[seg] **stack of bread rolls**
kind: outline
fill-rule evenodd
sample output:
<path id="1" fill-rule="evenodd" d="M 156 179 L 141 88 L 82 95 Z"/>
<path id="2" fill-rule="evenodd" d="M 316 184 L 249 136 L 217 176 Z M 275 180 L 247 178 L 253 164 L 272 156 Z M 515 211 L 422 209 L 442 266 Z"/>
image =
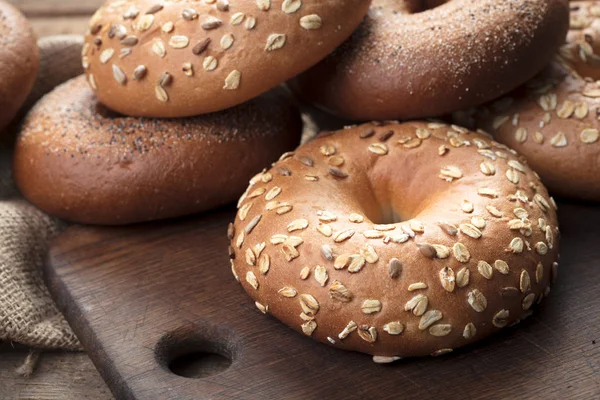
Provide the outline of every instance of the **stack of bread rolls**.
<path id="1" fill-rule="evenodd" d="M 63 84 L 39 101 L 24 121 L 15 149 L 14 174 L 19 188 L 30 201 L 47 212 L 70 221 L 95 224 L 124 224 L 179 216 L 205 211 L 238 199 L 236 217 L 227 230 L 232 273 L 263 313 L 271 314 L 308 337 L 339 348 L 372 354 L 376 362 L 386 363 L 405 357 L 445 354 L 520 322 L 548 295 L 557 276 L 560 233 L 553 193 L 600 201 L 600 189 L 594 169 L 600 154 L 598 129 L 600 1 L 532 0 L 257 0 L 110 0 L 92 17 L 80 57 L 85 74 Z M 326 131 L 297 148 L 302 126 L 297 104 L 331 113 L 330 126 L 342 119 L 357 123 Z"/>
<path id="2" fill-rule="evenodd" d="M 82 49 L 82 65 L 86 74 L 58 87 L 35 106 L 24 121 L 14 154 L 14 177 L 22 193 L 33 203 L 49 213 L 74 222 L 97 224 L 124 224 L 178 216 L 204 211 L 234 201 L 243 190 L 254 171 L 266 167 L 282 153 L 299 145 L 302 124 L 299 111 L 287 92 L 277 86 L 321 60 L 348 37 L 360 22 L 368 8 L 368 0 L 347 0 L 328 2 L 291 0 L 279 1 L 120 1 L 109 1 L 92 16 Z"/>

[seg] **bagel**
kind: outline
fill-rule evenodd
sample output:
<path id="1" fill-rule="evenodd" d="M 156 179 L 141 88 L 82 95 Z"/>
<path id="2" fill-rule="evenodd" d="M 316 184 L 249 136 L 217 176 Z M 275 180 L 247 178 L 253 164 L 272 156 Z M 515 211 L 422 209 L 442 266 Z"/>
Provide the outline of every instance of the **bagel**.
<path id="1" fill-rule="evenodd" d="M 406 119 L 437 116 L 484 103 L 504 94 L 530 79 L 547 64 L 563 42 L 568 28 L 568 0 L 458 0 L 442 1 L 374 0 L 367 17 L 350 39 L 329 57 L 292 81 L 290 85 L 300 97 L 339 116 L 355 120 Z"/>
<path id="2" fill-rule="evenodd" d="M 238 204 L 238 214 L 228 230 L 232 271 L 262 312 L 269 313 L 305 335 L 340 348 L 373 354 L 378 362 L 392 361 L 399 357 L 439 355 L 481 339 L 530 315 L 532 305 L 547 296 L 557 271 L 559 233 L 555 205 L 535 173 L 513 151 L 483 135 L 440 123 L 411 122 L 398 125 L 366 124 L 323 135 L 281 158 L 271 169 L 256 175 Z"/>
<path id="3" fill-rule="evenodd" d="M 4 130 L 16 115 L 32 88 L 38 71 L 39 57 L 35 36 L 28 22 L 21 12 L 5 1 L 0 0 L 0 132 Z"/>
<path id="4" fill-rule="evenodd" d="M 163 1 L 151 0 L 130 1 L 108 1 L 92 18 L 83 51 L 83 62 L 90 85 L 95 89 L 101 103 L 125 115 L 155 117 L 185 117 L 227 109 L 250 99 L 274 87 L 315 64 L 345 40 L 359 24 L 367 11 L 370 0 L 343 0 L 329 1 L 307 0 L 213 0 L 201 2 L 196 0 Z"/>
<path id="5" fill-rule="evenodd" d="M 40 100 L 25 119 L 14 151 L 13 172 L 16 184 L 26 198 L 45 212 L 73 222 L 110 225 L 131 223 L 179 216 L 199 212 L 234 201 L 244 189 L 253 170 L 262 168 L 276 159 L 281 152 L 294 148 L 300 142 L 301 120 L 299 113 L 285 92 L 277 90 L 224 112 L 191 118 L 167 120 L 122 117 L 99 104 L 83 75 L 60 86 Z"/>
<path id="6" fill-rule="evenodd" d="M 600 201 L 600 178 L 596 172 L 600 167 L 600 124 L 598 120 L 600 113 L 600 8 L 600 1 L 571 1 L 571 27 L 566 42 L 553 62 L 533 80 L 517 90 L 491 104 L 454 114 L 454 120 L 458 123 L 483 129 L 493 134 L 497 140 L 515 149 L 527 159 L 533 169 L 540 174 L 545 184 L 553 194 L 585 200 Z"/>

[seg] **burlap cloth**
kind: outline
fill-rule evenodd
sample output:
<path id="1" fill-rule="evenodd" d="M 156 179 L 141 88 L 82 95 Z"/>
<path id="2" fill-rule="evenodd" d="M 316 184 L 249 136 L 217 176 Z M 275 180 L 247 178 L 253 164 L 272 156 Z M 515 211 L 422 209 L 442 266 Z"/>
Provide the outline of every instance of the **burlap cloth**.
<path id="1" fill-rule="evenodd" d="M 19 125 L 15 125 L 2 135 L 3 143 L 0 144 L 0 341 L 13 341 L 38 349 L 54 349 L 81 350 L 81 345 L 52 300 L 43 280 L 41 269 L 50 239 L 66 227 L 64 223 L 43 213 L 31 205 L 20 196 L 12 180 L 11 171 L 11 141 Z M 80 62 L 80 55 L 83 38 L 79 36 L 60 36 L 40 39 L 38 43 L 40 50 L 40 73 L 33 90 L 21 112 L 21 116 L 44 94 L 60 83 L 82 73 Z M 25 367 L 25 374 L 32 369 Z"/>

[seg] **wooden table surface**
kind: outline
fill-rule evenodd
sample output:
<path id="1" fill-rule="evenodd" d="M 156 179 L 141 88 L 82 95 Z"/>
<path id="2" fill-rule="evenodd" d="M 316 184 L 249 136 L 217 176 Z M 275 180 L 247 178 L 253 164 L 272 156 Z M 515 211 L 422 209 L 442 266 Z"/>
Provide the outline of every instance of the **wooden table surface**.
<path id="1" fill-rule="evenodd" d="M 15 371 L 22 363 L 28 352 L 27 348 L 9 343 L 0 343 L 0 400 L 21 399 L 92 399 L 112 399 L 113 397 L 88 357 L 85 353 L 51 352 L 42 354 L 36 373 L 30 378 L 17 377 Z M 8 0 L 24 11 L 29 18 L 38 37 L 47 36 L 56 34 L 83 33 L 91 15 L 105 0 Z"/>
<path id="2" fill-rule="evenodd" d="M 0 343 L 0 400 L 23 399 L 34 399 L 38 400 L 53 399 L 67 400 L 84 399 L 97 400 L 114 399 L 88 357 L 85 353 L 52 352 L 42 354 L 36 373 L 31 378 L 23 378 L 16 375 L 15 371 L 23 362 L 28 353 L 28 348 L 14 344 Z M 92 14 L 105 0 L 8 0 L 24 12 L 30 20 L 34 30 L 38 37 L 48 36 L 58 34 L 83 33 Z"/>

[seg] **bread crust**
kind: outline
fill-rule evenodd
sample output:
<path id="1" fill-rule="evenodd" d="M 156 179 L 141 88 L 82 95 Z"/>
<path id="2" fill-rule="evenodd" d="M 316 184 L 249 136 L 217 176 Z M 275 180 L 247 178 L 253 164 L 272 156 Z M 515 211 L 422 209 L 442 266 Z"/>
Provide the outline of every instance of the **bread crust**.
<path id="1" fill-rule="evenodd" d="M 26 198 L 39 208 L 51 214 L 70 221 L 93 224 L 124 224 L 180 216 L 199 212 L 234 201 L 244 189 L 253 171 L 266 167 L 284 151 L 294 148 L 300 142 L 301 122 L 299 113 L 285 92 L 278 89 L 230 110 L 198 117 L 177 119 L 152 119 L 124 117 L 101 106 L 87 84 L 83 75 L 60 86 L 40 100 L 25 120 L 15 148 L 13 167 L 15 181 Z"/>
<path id="2" fill-rule="evenodd" d="M 4 130 L 15 116 L 27 97 L 33 86 L 38 71 L 39 61 L 38 49 L 35 36 L 27 20 L 20 11 L 5 1 L 0 1 L 0 133 Z"/>
<path id="3" fill-rule="evenodd" d="M 571 28 L 567 37 L 567 42 L 563 45 L 552 63 L 533 80 L 494 103 L 455 115 L 455 121 L 464 125 L 474 126 L 492 133 L 497 140 L 515 149 L 527 159 L 534 170 L 539 173 L 546 185 L 553 194 L 584 200 L 600 201 L 600 178 L 596 172 L 600 169 L 600 126 L 598 122 L 600 103 L 600 86 L 597 82 L 600 77 L 600 1 L 572 1 L 571 5 Z"/>
<path id="4" fill-rule="evenodd" d="M 337 115 L 355 120 L 411 119 L 436 116 L 484 103 L 510 91 L 530 79 L 546 65 L 564 40 L 568 26 L 568 0 L 470 0 L 432 1 L 430 6 L 446 3 L 424 11 L 420 1 L 374 0 L 367 17 L 350 39 L 329 57 L 294 80 L 290 85 L 303 99 Z"/>
<path id="5" fill-rule="evenodd" d="M 483 135 L 440 123 L 412 122 L 403 124 L 366 124 L 330 134 L 326 134 L 288 154 L 269 170 L 254 177 L 240 202 L 237 216 L 229 230 L 233 272 L 259 308 L 313 339 L 344 349 L 370 353 L 382 361 L 411 356 L 438 355 L 477 341 L 528 316 L 533 305 L 549 294 L 552 277 L 556 275 L 559 235 L 555 205 L 535 173 L 513 151 Z"/>
<path id="6" fill-rule="evenodd" d="M 104 105 L 125 115 L 155 117 L 185 117 L 227 109 L 257 96 L 314 65 L 345 40 L 359 24 L 368 9 L 369 0 L 342 0 L 330 1 L 308 0 L 228 0 L 206 1 L 189 0 L 171 1 L 143 0 L 139 1 L 108 1 L 92 18 L 83 51 L 83 62 L 89 82 Z"/>

